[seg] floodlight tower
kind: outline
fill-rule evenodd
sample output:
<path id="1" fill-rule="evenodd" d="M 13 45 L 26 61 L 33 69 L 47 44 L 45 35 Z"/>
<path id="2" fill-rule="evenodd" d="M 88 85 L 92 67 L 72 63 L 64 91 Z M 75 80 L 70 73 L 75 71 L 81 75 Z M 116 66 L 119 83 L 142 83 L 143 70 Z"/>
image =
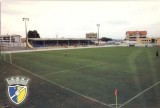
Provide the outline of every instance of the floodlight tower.
<path id="1" fill-rule="evenodd" d="M 0 57 L 1 55 L 1 51 L 2 53 L 1 49 L 2 51 L 1 46 L 1 40 L 0 43 Z"/>
<path id="2" fill-rule="evenodd" d="M 98 30 L 97 35 L 98 43 L 98 47 L 99 45 L 99 30 L 100 24 L 97 24 Z"/>
<path id="3" fill-rule="evenodd" d="M 27 33 L 27 22 L 26 21 L 29 21 L 29 18 L 22 18 L 23 21 L 25 21 L 25 27 L 26 37 L 26 49 L 27 47 L 28 38 Z"/>

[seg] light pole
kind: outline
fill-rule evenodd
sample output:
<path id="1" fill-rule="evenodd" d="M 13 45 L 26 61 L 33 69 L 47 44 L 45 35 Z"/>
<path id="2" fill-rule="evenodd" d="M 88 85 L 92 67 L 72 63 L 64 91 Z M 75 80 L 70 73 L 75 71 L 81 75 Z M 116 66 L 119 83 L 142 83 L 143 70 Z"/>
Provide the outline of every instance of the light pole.
<path id="1" fill-rule="evenodd" d="M 27 33 L 27 25 L 26 21 L 29 21 L 29 18 L 23 18 L 22 18 L 24 22 L 25 20 L 25 26 L 26 38 L 26 49 L 27 47 L 28 38 Z"/>
<path id="2" fill-rule="evenodd" d="M 98 47 L 99 45 L 99 30 L 100 24 L 97 24 L 98 30 L 97 35 L 98 43 Z"/>
<path id="3" fill-rule="evenodd" d="M 1 55 L 1 41 L 0 43 L 0 57 Z"/>

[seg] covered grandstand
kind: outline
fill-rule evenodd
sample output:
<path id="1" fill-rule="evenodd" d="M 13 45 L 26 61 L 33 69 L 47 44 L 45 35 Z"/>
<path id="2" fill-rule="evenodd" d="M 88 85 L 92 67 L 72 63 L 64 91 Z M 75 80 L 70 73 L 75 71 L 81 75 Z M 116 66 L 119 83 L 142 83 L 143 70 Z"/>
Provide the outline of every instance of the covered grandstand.
<path id="1" fill-rule="evenodd" d="M 70 46 L 76 46 L 74 47 L 78 46 L 82 46 L 93 45 L 95 43 L 96 39 L 79 38 L 28 38 L 28 42 L 34 47 L 48 47 L 61 46 L 65 46 L 63 47 Z"/>

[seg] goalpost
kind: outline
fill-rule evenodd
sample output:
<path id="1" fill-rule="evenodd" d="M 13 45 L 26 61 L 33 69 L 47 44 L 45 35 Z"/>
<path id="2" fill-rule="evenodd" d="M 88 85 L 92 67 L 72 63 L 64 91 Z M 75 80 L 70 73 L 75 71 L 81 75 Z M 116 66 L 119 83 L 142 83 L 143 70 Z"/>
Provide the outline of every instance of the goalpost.
<path id="1" fill-rule="evenodd" d="M 12 53 L 8 54 L 10 55 L 9 59 L 10 57 L 10 62 L 12 65 Z"/>
<path id="2" fill-rule="evenodd" d="M 3 60 L 3 61 L 8 62 L 12 64 L 12 53 L 3 53 L 1 56 Z"/>

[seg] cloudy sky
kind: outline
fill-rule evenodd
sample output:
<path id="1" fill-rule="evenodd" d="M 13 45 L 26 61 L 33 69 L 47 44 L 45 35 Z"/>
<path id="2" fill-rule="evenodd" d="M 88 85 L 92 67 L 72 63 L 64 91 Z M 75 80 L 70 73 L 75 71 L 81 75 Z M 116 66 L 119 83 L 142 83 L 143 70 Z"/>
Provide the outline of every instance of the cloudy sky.
<path id="1" fill-rule="evenodd" d="M 24 21 L 21 19 L 25 17 L 29 18 L 27 25 L 28 30 L 37 30 L 41 37 L 46 38 L 55 38 L 57 35 L 59 39 L 60 37 L 70 38 L 85 38 L 85 34 L 91 32 L 97 32 L 97 24 L 100 24 L 100 37 L 108 37 L 118 39 L 124 39 L 126 31 L 137 30 L 146 30 L 148 33 L 148 37 L 160 37 L 160 1 L 156 0 L 152 1 L 147 0 L 139 1 L 138 0 L 134 1 L 130 1 L 124 0 L 120 1 L 116 0 L 112 1 L 113 0 L 105 1 L 48 1 L 33 1 L 7 0 L 1 0 L 1 35 L 8 34 L 18 34 L 23 36 L 21 37 L 25 37 L 25 30 Z"/>

